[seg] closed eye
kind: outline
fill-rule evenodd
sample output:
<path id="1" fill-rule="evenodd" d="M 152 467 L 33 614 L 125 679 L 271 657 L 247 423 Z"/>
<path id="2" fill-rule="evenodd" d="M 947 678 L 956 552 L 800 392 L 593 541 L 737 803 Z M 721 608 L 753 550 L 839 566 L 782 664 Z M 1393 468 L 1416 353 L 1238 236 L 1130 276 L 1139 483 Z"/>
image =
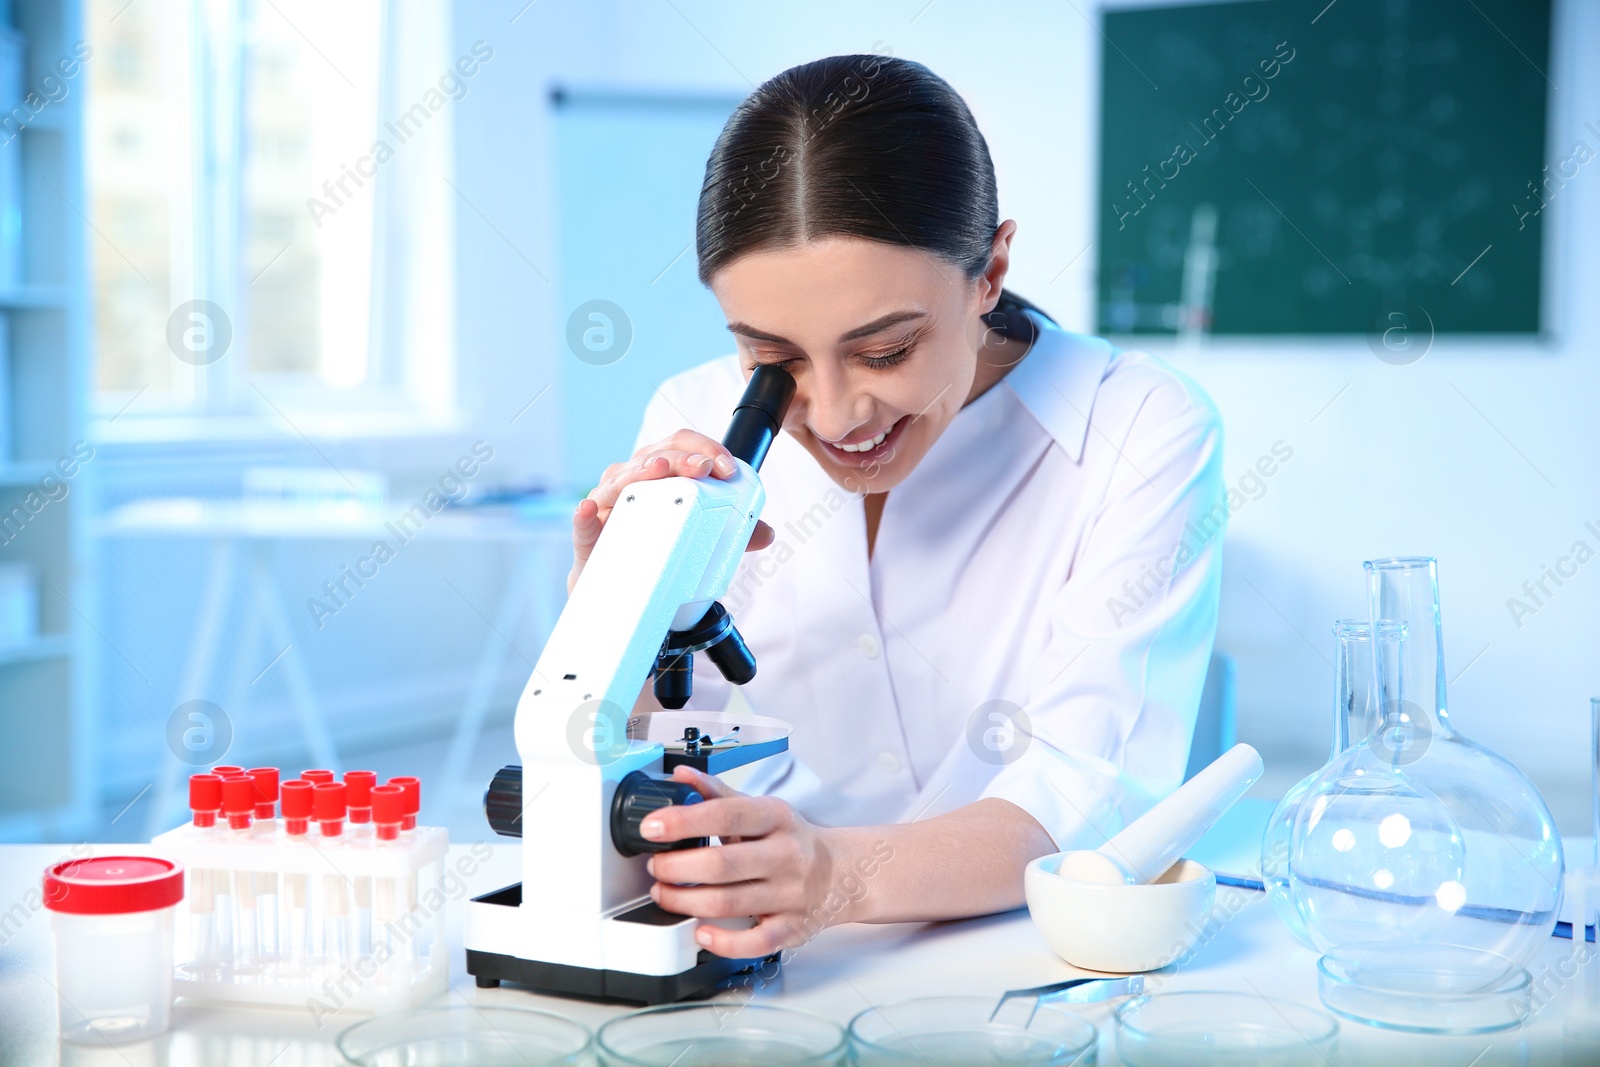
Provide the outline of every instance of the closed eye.
<path id="1" fill-rule="evenodd" d="M 903 361 L 910 351 L 910 344 L 893 351 L 878 356 L 862 357 L 862 364 L 872 368 L 879 369 L 893 366 Z"/>

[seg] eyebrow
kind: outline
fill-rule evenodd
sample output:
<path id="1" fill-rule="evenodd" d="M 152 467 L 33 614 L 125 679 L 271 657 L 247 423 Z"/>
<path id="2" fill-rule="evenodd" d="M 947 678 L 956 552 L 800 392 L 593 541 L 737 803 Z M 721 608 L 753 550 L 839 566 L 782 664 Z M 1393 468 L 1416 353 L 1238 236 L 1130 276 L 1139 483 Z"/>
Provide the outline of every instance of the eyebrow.
<path id="1" fill-rule="evenodd" d="M 928 313 L 919 310 L 908 309 L 889 313 L 840 335 L 839 342 L 844 343 L 867 337 L 904 322 L 926 318 Z M 756 340 L 780 344 L 793 345 L 788 339 L 759 330 L 742 322 L 734 321 L 726 325 L 730 332 Z"/>

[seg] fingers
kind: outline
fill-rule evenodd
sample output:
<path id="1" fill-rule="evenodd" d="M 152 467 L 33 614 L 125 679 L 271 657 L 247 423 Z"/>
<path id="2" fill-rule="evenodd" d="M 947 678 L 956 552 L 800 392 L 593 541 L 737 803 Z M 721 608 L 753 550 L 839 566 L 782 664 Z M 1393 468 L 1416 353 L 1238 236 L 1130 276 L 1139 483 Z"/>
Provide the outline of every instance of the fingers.
<path id="1" fill-rule="evenodd" d="M 698 453 L 716 460 L 715 473 L 722 478 L 730 477 L 735 469 L 731 452 L 718 441 L 696 431 L 685 429 L 680 429 L 667 437 L 636 450 L 634 458 L 662 451 L 680 451 L 686 453 Z"/>
<path id="2" fill-rule="evenodd" d="M 743 882 L 727 885 L 701 886 L 678 886 L 657 882 L 650 887 L 650 896 L 661 908 L 672 913 L 700 918 L 729 918 L 750 916 L 772 908 L 773 886 L 760 882 Z"/>
<path id="3" fill-rule="evenodd" d="M 683 782 L 695 787 L 706 798 L 732 797 L 744 795 L 713 775 L 706 773 L 686 764 L 681 764 L 674 768 L 673 776 L 675 780 Z"/>
<path id="4" fill-rule="evenodd" d="M 586 561 L 598 538 L 603 524 L 599 520 L 599 507 L 594 501 L 587 498 L 579 502 L 574 514 L 573 525 L 573 535 L 575 554 L 579 562 Z"/>
<path id="5" fill-rule="evenodd" d="M 763 520 L 757 520 L 756 526 L 745 551 L 758 551 L 769 547 L 776 541 L 775 530 Z"/>
<path id="6" fill-rule="evenodd" d="M 628 461 L 608 465 L 599 482 L 575 510 L 573 523 L 574 563 L 568 578 L 568 589 L 570 593 L 613 509 L 629 485 L 637 482 L 677 476 L 731 478 L 738 469 L 731 452 L 719 442 L 693 430 L 682 429 L 655 443 L 639 448 Z M 752 551 L 768 547 L 777 539 L 770 525 L 758 521 L 746 549 Z"/>
<path id="7" fill-rule="evenodd" d="M 712 470 L 712 459 L 702 454 L 673 450 L 658 450 L 647 455 L 609 466 L 603 474 L 599 484 L 588 494 L 588 499 L 595 501 L 600 507 L 602 520 L 606 519 L 628 485 L 636 482 L 673 476 L 704 477 Z"/>
<path id="8" fill-rule="evenodd" d="M 670 841 L 712 836 L 747 838 L 765 836 L 789 825 L 794 813 L 787 803 L 776 797 L 749 797 L 741 795 L 708 799 L 698 804 L 676 805 L 660 809 L 644 820 L 639 831 L 647 840 Z"/>
<path id="9" fill-rule="evenodd" d="M 735 959 L 753 959 L 765 957 L 785 949 L 798 947 L 805 944 L 817 931 L 808 932 L 804 925 L 788 915 L 769 915 L 761 918 L 755 927 L 744 930 L 729 930 L 709 924 L 701 924 L 696 932 L 696 940 L 704 948 L 719 956 Z"/>
<path id="10" fill-rule="evenodd" d="M 653 854 L 647 862 L 647 870 L 656 881 L 677 885 L 721 885 L 762 880 L 778 881 L 799 874 L 795 848 L 783 846 L 777 838 L 756 840 Z M 769 900 L 767 910 L 771 910 L 773 901 Z"/>

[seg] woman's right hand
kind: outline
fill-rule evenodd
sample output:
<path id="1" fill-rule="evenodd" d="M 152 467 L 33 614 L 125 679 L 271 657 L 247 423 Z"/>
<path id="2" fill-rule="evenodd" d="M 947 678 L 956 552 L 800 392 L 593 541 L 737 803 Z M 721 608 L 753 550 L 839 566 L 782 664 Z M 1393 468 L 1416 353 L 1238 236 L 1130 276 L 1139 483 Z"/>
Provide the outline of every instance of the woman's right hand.
<path id="1" fill-rule="evenodd" d="M 634 482 L 673 476 L 730 478 L 737 469 L 731 454 L 720 442 L 692 430 L 682 429 L 666 438 L 637 450 L 630 460 L 607 467 L 599 483 L 577 507 L 573 522 L 574 561 L 567 583 L 569 596 L 624 487 Z M 758 520 L 746 550 L 751 551 L 768 547 L 775 539 L 775 532 L 766 522 Z"/>

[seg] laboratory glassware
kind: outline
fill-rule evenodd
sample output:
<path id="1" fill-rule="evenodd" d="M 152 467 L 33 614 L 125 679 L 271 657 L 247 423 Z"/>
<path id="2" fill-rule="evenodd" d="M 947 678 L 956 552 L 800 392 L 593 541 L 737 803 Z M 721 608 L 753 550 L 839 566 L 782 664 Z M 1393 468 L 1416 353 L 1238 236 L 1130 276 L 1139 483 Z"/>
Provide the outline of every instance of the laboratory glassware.
<path id="1" fill-rule="evenodd" d="M 1328 762 L 1335 760 L 1353 743 L 1363 740 L 1379 722 L 1381 694 L 1374 686 L 1373 629 L 1368 618 L 1336 620 L 1333 629 L 1337 647 L 1332 725 L 1332 745 Z M 1269 819 L 1263 835 L 1261 850 L 1262 881 L 1273 908 L 1297 940 L 1313 949 L 1298 912 L 1289 894 L 1288 871 L 1290 837 L 1301 803 L 1322 768 L 1307 775 L 1287 791 Z M 1401 626 L 1387 622 L 1379 627 L 1378 641 L 1395 642 L 1401 640 Z M 1393 655 L 1385 662 L 1398 666 Z"/>
<path id="2" fill-rule="evenodd" d="M 292 1005 L 328 1015 L 346 1010 L 401 1011 L 426 1001 L 446 988 L 447 956 L 443 946 L 448 898 L 443 876 L 448 833 L 437 827 L 399 828 L 410 808 L 405 791 L 396 785 L 388 794 L 379 821 L 360 833 L 346 824 L 348 783 L 332 781 L 330 771 L 325 781 L 289 780 L 277 787 L 282 817 L 255 818 L 264 774 L 199 775 L 190 781 L 194 821 L 157 837 L 153 843 L 162 856 L 185 866 L 190 890 L 180 909 L 175 953 L 177 994 L 191 999 L 238 1004 Z M 385 887 L 386 910 L 362 907 L 359 889 L 352 909 L 352 886 Z M 218 813 L 226 817 L 227 826 L 216 825 Z"/>
<path id="3" fill-rule="evenodd" d="M 109 856 L 65 861 L 52 865 L 44 873 L 43 902 L 52 915 L 60 1033 L 65 1041 L 100 1046 L 144 1040 L 168 1030 L 174 983 L 174 931 L 177 907 L 184 894 L 184 872 L 180 864 L 154 857 Z"/>
<path id="4" fill-rule="evenodd" d="M 1275 1067 L 1324 1067 L 1333 1061 L 1338 1034 L 1338 1022 L 1322 1012 L 1294 1003 L 1249 992 L 1184 991 L 1135 997 L 1114 1009 L 1118 1058 L 1129 1067 L 1233 1067 L 1240 1064 L 1271 1064 Z"/>
<path id="5" fill-rule="evenodd" d="M 846 1036 L 843 1027 L 811 1012 L 747 1002 L 689 1002 L 639 1010 L 607 1021 L 597 1032 L 597 1042 L 603 1064 L 636 1067 L 705 1067 L 733 1063 L 761 1064 L 766 1067 L 818 1067 L 845 1064 Z"/>
<path id="6" fill-rule="evenodd" d="M 471 1004 L 421 1010 L 372 1018 L 349 1027 L 338 1036 L 336 1044 L 345 1061 L 358 1067 L 451 1067 L 467 1063 L 475 1067 L 550 1067 L 591 1063 L 593 1037 L 587 1027 L 563 1016 L 531 1009 L 499 1007 Z"/>
<path id="7" fill-rule="evenodd" d="M 934 996 L 871 1007 L 857 1014 L 848 1025 L 852 1062 L 859 1067 L 966 1067 L 973 1064 L 1014 1064 L 1023 1067 L 1061 1067 L 1092 1064 L 1099 1031 L 1064 1005 L 1041 998 L 1025 1011 L 995 1014 L 990 998 L 974 996 Z"/>
<path id="8" fill-rule="evenodd" d="M 1383 693 L 1379 726 L 1321 770 L 1302 800 L 1291 832 L 1288 889 L 1311 944 L 1324 954 L 1317 967 L 1322 1003 L 1338 1014 L 1376 1026 L 1427 1033 L 1478 1033 L 1516 1026 L 1530 1011 L 1528 962 L 1549 937 L 1557 919 L 1563 872 L 1562 848 L 1549 811 L 1532 783 L 1505 759 L 1456 732 L 1448 716 L 1436 561 L 1431 558 L 1396 558 L 1366 562 L 1370 622 L 1402 624 L 1403 640 L 1375 645 L 1373 688 Z"/>

